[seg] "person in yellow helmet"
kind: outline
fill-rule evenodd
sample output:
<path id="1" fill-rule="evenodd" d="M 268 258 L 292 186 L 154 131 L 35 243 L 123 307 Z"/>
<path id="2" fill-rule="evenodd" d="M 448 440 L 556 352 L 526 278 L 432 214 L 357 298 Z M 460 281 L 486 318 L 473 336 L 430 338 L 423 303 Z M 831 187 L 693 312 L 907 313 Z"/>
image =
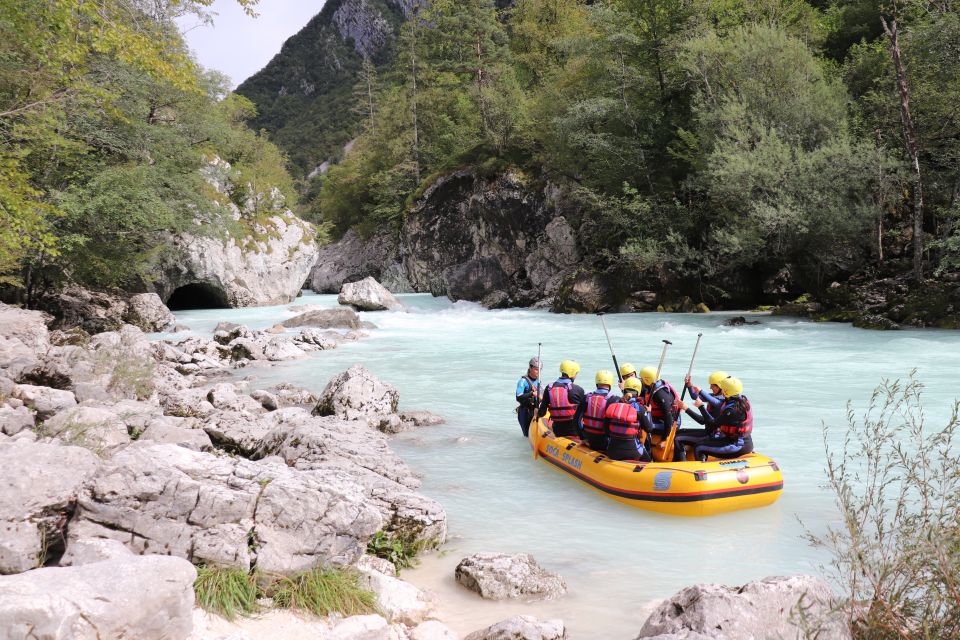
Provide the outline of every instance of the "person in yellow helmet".
<path id="1" fill-rule="evenodd" d="M 574 382 L 580 370 L 580 365 L 574 360 L 563 360 L 560 366 L 560 377 L 544 389 L 539 411 L 540 415 L 544 415 L 549 410 L 553 432 L 556 436 L 565 437 L 579 441 L 581 437 L 581 424 L 583 408 L 585 403 L 585 391 Z"/>
<path id="2" fill-rule="evenodd" d="M 612 460 L 647 462 L 651 461 L 651 455 L 645 444 L 650 427 L 649 414 L 637 400 L 638 396 L 643 390 L 642 382 L 634 376 L 624 381 L 623 397 L 617 402 L 609 403 L 604 416 L 608 438 L 606 453 L 607 457 Z"/>
<path id="3" fill-rule="evenodd" d="M 716 419 L 720 413 L 720 409 L 725 399 L 718 383 L 729 376 L 726 372 L 718 370 L 711 373 L 708 378 L 709 391 L 692 385 L 689 375 L 685 377 L 685 386 L 690 390 L 690 394 L 698 411 L 696 412 L 681 401 L 680 407 L 686 414 L 705 428 L 685 429 L 678 429 L 675 440 L 675 450 L 678 455 L 674 457 L 681 460 L 686 459 L 686 447 L 694 448 L 698 444 L 710 438 L 716 431 Z"/>
<path id="4" fill-rule="evenodd" d="M 635 366 L 630 363 L 625 363 L 619 367 L 620 381 L 619 386 L 621 390 L 624 390 L 624 385 L 625 381 L 632 378 L 636 378 L 637 374 Z"/>
<path id="5" fill-rule="evenodd" d="M 737 457 L 753 452 L 752 431 L 753 425 L 752 405 L 743 393 L 743 384 L 738 378 L 728 377 L 720 381 L 719 385 L 725 399 L 715 420 L 716 432 L 707 440 L 695 445 L 695 454 L 698 460 L 705 461 L 709 457 L 725 459 Z"/>
<path id="6" fill-rule="evenodd" d="M 614 374 L 608 370 L 597 371 L 595 378 L 596 390 L 586 394 L 582 420 L 583 433 L 587 443 L 591 449 L 598 451 L 605 451 L 607 447 L 607 437 L 604 417 L 606 409 L 609 403 L 618 401 L 619 397 L 610 395 L 614 380 Z"/>

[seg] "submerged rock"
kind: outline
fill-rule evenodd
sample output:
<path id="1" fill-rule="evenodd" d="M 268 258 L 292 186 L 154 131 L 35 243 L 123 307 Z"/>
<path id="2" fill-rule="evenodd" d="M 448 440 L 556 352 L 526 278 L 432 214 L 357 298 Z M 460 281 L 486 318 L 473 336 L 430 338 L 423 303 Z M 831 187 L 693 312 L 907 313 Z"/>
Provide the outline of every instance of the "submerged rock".
<path id="1" fill-rule="evenodd" d="M 338 298 L 338 304 L 349 305 L 358 310 L 370 311 L 387 310 L 399 310 L 404 307 L 396 298 L 373 277 L 366 277 L 362 281 L 346 283 L 342 286 Z"/>
<path id="2" fill-rule="evenodd" d="M 482 630 L 474 632 L 466 636 L 465 640 L 562 640 L 567 638 L 565 627 L 562 621 L 558 619 L 551 619 L 542 621 L 533 616 L 527 615 L 519 615 L 501 621 Z"/>
<path id="3" fill-rule="evenodd" d="M 757 325 L 761 324 L 760 321 L 748 320 L 743 316 L 737 316 L 728 319 L 724 321 L 723 326 L 727 326 L 736 327 L 750 325 Z"/>
<path id="4" fill-rule="evenodd" d="M 160 556 L 130 556 L 81 566 L 42 568 L 15 576 L 0 577 L 0 629 L 4 638 L 41 638 L 55 640 L 98 640 L 110 638 L 127 638 L 141 640 L 182 640 L 192 632 L 193 584 L 197 575 L 193 565 L 179 558 Z"/>
<path id="5" fill-rule="evenodd" d="M 698 633 L 717 640 L 733 640 L 762 639 L 772 637 L 798 640 L 806 637 L 800 622 L 801 617 L 821 629 L 818 636 L 839 640 L 851 637 L 848 627 L 840 614 L 834 610 L 834 597 L 828 584 L 813 576 L 800 575 L 788 577 L 772 577 L 735 587 L 713 584 L 701 584 L 688 587 L 667 599 L 654 610 L 643 626 L 636 640 L 658 637 L 664 634 L 677 634 L 682 638 L 687 638 L 684 633 Z"/>
<path id="6" fill-rule="evenodd" d="M 463 559 L 456 568 L 455 575 L 457 582 L 487 599 L 499 600 L 508 599 L 518 599 L 539 600 L 555 598 L 566 593 L 566 584 L 560 576 L 542 569 L 529 554 L 510 555 L 497 553 L 478 553 Z"/>

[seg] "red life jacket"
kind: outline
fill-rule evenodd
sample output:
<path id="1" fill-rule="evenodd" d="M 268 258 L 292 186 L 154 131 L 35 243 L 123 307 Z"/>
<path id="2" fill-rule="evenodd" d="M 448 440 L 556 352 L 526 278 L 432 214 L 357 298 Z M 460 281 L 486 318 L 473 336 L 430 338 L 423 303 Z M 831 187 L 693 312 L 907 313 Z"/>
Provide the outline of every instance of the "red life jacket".
<path id="1" fill-rule="evenodd" d="M 720 431 L 725 435 L 732 438 L 741 438 L 749 435 L 752 431 L 753 425 L 752 408 L 747 398 L 741 395 L 726 401 L 721 409 L 721 416 L 725 410 L 734 406 L 741 400 L 745 408 L 745 416 L 743 420 L 738 423 L 733 424 L 720 422 L 719 427 Z"/>
<path id="2" fill-rule="evenodd" d="M 587 395 L 587 406 L 583 418 L 583 428 L 585 432 L 602 435 L 605 433 L 604 417 L 609 397 L 609 392 L 606 394 L 601 394 L 597 392 L 592 392 Z"/>
<path id="3" fill-rule="evenodd" d="M 673 411 L 676 416 L 679 411 L 679 396 L 673 388 L 668 382 L 661 380 L 650 391 L 644 394 L 643 403 L 650 407 L 651 418 L 655 422 L 662 422 L 664 413 L 661 405 L 652 401 L 654 394 L 663 387 L 667 388 L 673 396 Z"/>
<path id="4" fill-rule="evenodd" d="M 571 403 L 569 399 L 569 386 L 573 381 L 566 382 L 565 384 L 558 382 L 551 384 L 549 391 L 549 407 L 551 420 L 561 422 L 573 420 L 577 410 L 577 405 Z"/>
<path id="5" fill-rule="evenodd" d="M 639 428 L 638 415 L 636 410 L 631 404 L 624 402 L 617 402 L 608 405 L 604 415 L 609 432 L 611 436 L 619 438 L 636 438 L 639 433 Z"/>

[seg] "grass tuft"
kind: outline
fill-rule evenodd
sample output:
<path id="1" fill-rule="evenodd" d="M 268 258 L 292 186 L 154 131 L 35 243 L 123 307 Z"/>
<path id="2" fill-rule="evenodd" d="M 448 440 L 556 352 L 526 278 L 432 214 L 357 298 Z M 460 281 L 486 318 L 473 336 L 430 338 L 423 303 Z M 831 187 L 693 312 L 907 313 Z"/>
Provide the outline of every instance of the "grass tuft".
<path id="1" fill-rule="evenodd" d="M 376 598 L 374 594 L 362 588 L 359 583 L 359 576 L 355 571 L 338 569 L 319 568 L 312 571 L 292 576 L 279 578 L 273 586 L 273 602 L 276 607 L 308 611 L 320 617 L 336 612 L 347 616 L 377 613 Z"/>
<path id="2" fill-rule="evenodd" d="M 194 588 L 198 605 L 206 611 L 217 614 L 229 620 L 235 619 L 239 615 L 248 615 L 256 611 L 257 589 L 255 577 L 238 568 L 230 568 L 201 566 L 197 568 L 198 575 Z"/>

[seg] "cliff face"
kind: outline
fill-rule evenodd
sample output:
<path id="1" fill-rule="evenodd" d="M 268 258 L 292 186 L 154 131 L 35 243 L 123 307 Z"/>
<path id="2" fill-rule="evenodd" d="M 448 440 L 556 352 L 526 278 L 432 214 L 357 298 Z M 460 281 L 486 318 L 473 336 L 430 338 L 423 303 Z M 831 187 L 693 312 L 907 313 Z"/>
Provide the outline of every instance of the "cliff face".
<path id="1" fill-rule="evenodd" d="M 389 61 L 392 41 L 400 25 L 416 4 L 418 0 L 328 0 L 321 11 L 299 32 L 285 42 L 280 52 L 260 71 L 242 83 L 235 91 L 255 102 L 259 115 L 250 123 L 255 129 L 267 129 L 272 140 L 288 154 L 297 173 L 305 175 L 336 154 L 353 135 L 357 117 L 351 110 L 353 91 L 363 59 L 367 57 L 378 65 Z"/>

